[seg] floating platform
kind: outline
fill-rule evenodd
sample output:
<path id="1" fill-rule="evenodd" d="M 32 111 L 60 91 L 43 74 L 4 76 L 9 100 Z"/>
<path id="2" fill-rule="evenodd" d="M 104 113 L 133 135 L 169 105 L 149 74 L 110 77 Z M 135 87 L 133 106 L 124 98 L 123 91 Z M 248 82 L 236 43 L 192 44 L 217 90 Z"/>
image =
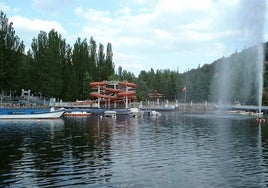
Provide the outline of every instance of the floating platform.
<path id="1" fill-rule="evenodd" d="M 176 109 L 176 107 L 175 106 L 161 107 L 155 106 L 157 107 L 144 107 L 139 109 L 142 111 L 175 111 Z"/>

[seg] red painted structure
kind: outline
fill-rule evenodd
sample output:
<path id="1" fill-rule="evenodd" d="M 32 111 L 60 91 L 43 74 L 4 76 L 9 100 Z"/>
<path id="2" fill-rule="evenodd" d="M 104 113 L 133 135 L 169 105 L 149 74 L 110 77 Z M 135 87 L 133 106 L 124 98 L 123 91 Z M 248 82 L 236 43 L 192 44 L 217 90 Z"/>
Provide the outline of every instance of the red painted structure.
<path id="1" fill-rule="evenodd" d="M 98 90 L 90 93 L 91 96 L 97 98 L 98 102 L 98 107 L 100 107 L 100 104 L 103 103 L 110 105 L 110 102 L 114 102 L 114 106 L 116 107 L 116 104 L 124 102 L 126 104 L 126 108 L 128 108 L 129 101 L 130 102 L 132 102 L 136 100 L 136 93 L 135 88 L 136 90 L 136 84 L 125 81 L 109 81 L 111 82 L 105 81 L 101 81 L 103 82 L 92 82 L 90 83 L 90 87 L 91 87 Z"/>

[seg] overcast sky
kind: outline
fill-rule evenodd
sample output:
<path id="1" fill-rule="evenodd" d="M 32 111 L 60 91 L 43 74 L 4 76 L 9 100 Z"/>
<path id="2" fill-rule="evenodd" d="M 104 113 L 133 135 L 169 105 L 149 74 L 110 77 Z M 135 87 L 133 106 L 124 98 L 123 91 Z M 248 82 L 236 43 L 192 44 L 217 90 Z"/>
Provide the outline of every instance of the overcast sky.
<path id="1" fill-rule="evenodd" d="M 161 69 L 177 70 L 181 73 L 189 69 L 194 69 L 205 64 L 209 64 L 223 56 L 227 57 L 236 51 L 240 51 L 245 48 L 260 42 L 264 42 L 268 40 L 268 30 L 265 21 L 268 17 L 265 4 L 268 4 L 265 0 L 146 0 L 0 0 L 0 10 L 4 11 L 9 21 L 13 22 L 16 33 L 28 48 L 33 38 L 38 36 L 40 30 L 48 32 L 53 28 L 60 33 L 72 47 L 78 37 L 88 39 L 92 36 L 97 43 L 101 43 L 106 46 L 109 41 L 112 45 L 113 53 L 113 59 L 116 67 L 121 66 L 125 70 L 138 74 L 142 70 L 149 71 L 152 67 L 154 70 Z"/>

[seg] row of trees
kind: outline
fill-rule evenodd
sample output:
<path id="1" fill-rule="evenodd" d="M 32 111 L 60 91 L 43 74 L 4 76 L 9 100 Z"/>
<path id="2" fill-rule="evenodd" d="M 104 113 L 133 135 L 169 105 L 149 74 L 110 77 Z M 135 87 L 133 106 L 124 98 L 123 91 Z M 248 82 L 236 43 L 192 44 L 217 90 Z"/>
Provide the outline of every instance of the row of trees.
<path id="1" fill-rule="evenodd" d="M 112 45 L 109 42 L 106 47 L 102 44 L 97 45 L 96 41 L 91 36 L 90 40 L 78 38 L 73 46 L 70 46 L 57 31 L 52 30 L 48 33 L 41 31 L 38 36 L 33 38 L 31 47 L 26 54 L 23 42 L 15 33 L 12 23 L 9 23 L 5 15 L 2 11 L 0 14 L 0 84 L 2 93 L 12 91 L 18 95 L 22 88 L 26 89 L 30 89 L 37 95 L 41 95 L 47 97 L 54 97 L 66 100 L 88 99 L 91 89 L 88 84 L 92 81 L 113 80 L 126 80 L 137 84 L 137 91 L 138 100 L 143 100 L 148 99 L 148 93 L 152 93 L 155 89 L 166 97 L 163 99 L 174 100 L 200 102 L 209 101 L 216 102 L 224 98 L 223 92 L 228 91 L 228 100 L 232 102 L 239 101 L 248 104 L 256 104 L 256 88 L 252 87 L 248 90 L 245 90 L 251 85 L 256 84 L 254 78 L 248 76 L 248 72 L 245 72 L 247 66 L 254 71 L 254 65 L 256 55 L 255 48 L 246 49 L 239 53 L 236 52 L 227 58 L 222 58 L 212 63 L 193 69 L 181 74 L 177 71 L 163 70 L 156 70 L 152 69 L 146 72 L 142 70 L 137 78 L 133 73 L 123 70 L 121 66 L 115 71 L 113 59 Z M 268 98 L 268 71 L 265 71 L 264 79 L 263 100 L 263 104 L 267 104 Z M 229 76 L 224 78 L 221 75 L 221 69 L 226 69 L 228 66 Z M 265 59 L 268 60 L 268 48 L 265 48 Z M 229 88 L 223 86 L 228 82 Z M 264 47 L 268 47 L 267 42 Z"/>
<path id="2" fill-rule="evenodd" d="M 133 73 L 123 70 L 120 65 L 116 74 L 113 59 L 112 45 L 108 43 L 106 49 L 102 43 L 97 47 L 96 41 L 91 36 L 90 40 L 78 38 L 73 47 L 68 44 L 57 31 L 52 30 L 48 33 L 41 31 L 38 36 L 33 38 L 30 48 L 27 53 L 24 52 L 25 48 L 24 44 L 16 34 L 12 24 L 8 22 L 5 14 L 1 12 L 0 19 L 1 23 L 0 38 L 1 41 L 0 46 L 0 77 L 1 91 L 4 92 L 14 91 L 18 96 L 22 88 L 31 89 L 36 95 L 40 95 L 48 97 L 54 97 L 66 100 L 88 99 L 91 89 L 88 84 L 92 81 L 113 80 L 125 80 L 137 83 L 138 87 L 137 92 L 139 100 L 145 99 L 149 96 L 147 94 L 155 90 L 165 95 L 165 99 L 177 99 L 180 93 L 180 75 L 177 71 L 163 70 L 158 70 L 142 71 L 137 78 Z"/>
<path id="3" fill-rule="evenodd" d="M 107 80 L 109 76 L 114 74 L 114 68 L 112 46 L 110 43 L 107 44 L 106 53 L 104 45 L 100 43 L 98 47 L 92 36 L 89 41 L 78 38 L 73 47 L 68 44 L 57 31 L 52 30 L 48 33 L 41 31 L 37 37 L 32 40 L 31 48 L 28 51 L 26 55 L 24 51 L 25 47 L 23 43 L 15 33 L 12 23 L 9 23 L 5 14 L 1 11 L 0 16 L 0 82 L 2 91 L 19 91 L 23 88 L 30 89 L 36 93 L 44 96 L 60 98 L 67 100 L 83 99 L 88 98 L 89 86 L 88 84 L 93 80 Z"/>

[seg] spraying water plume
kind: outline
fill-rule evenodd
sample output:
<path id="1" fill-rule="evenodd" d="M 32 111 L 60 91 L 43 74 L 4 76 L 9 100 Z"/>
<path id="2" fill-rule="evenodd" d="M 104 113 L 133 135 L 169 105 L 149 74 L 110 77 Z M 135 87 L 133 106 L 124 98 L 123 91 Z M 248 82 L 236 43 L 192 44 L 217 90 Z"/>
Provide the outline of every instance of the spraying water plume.
<path id="1" fill-rule="evenodd" d="M 239 24 L 238 28 L 241 39 L 241 43 L 245 44 L 245 46 L 251 46 L 250 48 L 246 48 L 239 53 L 234 53 L 228 58 L 223 58 L 217 62 L 215 69 L 214 92 L 217 96 L 217 100 L 225 105 L 232 104 L 236 101 L 238 101 L 246 105 L 259 105 L 259 112 L 261 112 L 262 98 L 263 83 L 264 61 L 263 37 L 265 18 L 266 0 L 260 0 L 256 1 L 248 0 L 242 0 L 239 4 L 238 14 L 237 15 Z"/>

